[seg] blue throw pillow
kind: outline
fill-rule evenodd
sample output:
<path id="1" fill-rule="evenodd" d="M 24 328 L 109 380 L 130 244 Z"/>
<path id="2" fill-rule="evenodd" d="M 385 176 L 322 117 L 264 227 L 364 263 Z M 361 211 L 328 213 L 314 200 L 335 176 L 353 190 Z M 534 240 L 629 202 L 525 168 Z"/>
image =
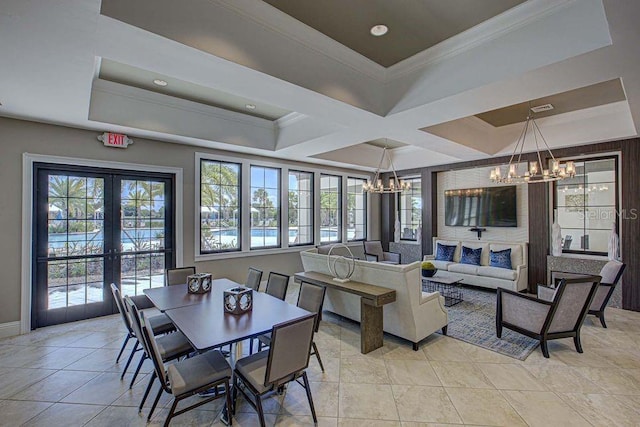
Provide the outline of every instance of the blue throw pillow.
<path id="1" fill-rule="evenodd" d="M 457 245 L 444 245 L 437 242 L 437 247 L 435 260 L 453 262 L 455 252 Z"/>
<path id="2" fill-rule="evenodd" d="M 481 259 L 482 248 L 472 249 L 462 245 L 462 253 L 460 263 L 465 264 L 480 265 Z"/>
<path id="3" fill-rule="evenodd" d="M 511 256 L 511 249 L 507 249 L 499 251 L 490 251 L 490 266 L 495 267 L 508 269 L 512 269 Z"/>

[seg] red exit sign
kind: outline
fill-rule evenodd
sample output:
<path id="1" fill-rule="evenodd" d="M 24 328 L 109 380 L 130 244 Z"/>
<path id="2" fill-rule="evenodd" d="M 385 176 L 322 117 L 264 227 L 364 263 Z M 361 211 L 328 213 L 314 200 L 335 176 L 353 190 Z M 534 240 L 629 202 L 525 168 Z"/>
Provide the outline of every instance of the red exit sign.
<path id="1" fill-rule="evenodd" d="M 108 132 L 104 132 L 102 135 L 98 136 L 98 140 L 102 141 L 105 146 L 121 148 L 126 148 L 134 142 L 125 135 L 121 134 Z"/>

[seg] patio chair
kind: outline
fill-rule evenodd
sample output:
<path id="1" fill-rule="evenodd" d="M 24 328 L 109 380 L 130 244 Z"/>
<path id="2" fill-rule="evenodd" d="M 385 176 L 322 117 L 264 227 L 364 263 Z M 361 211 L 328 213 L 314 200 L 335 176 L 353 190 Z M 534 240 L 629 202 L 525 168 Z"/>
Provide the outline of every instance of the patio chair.
<path id="1" fill-rule="evenodd" d="M 503 326 L 507 328 L 540 341 L 542 352 L 545 358 L 549 357 L 547 342 L 554 339 L 573 337 L 577 353 L 583 352 L 580 340 L 580 330 L 601 279 L 600 276 L 586 276 L 581 278 L 569 279 L 564 278 L 559 281 L 553 300 L 549 301 L 498 287 L 497 294 L 496 321 L 496 336 L 501 339 Z"/>
<path id="2" fill-rule="evenodd" d="M 314 331 L 316 314 L 310 314 L 298 319 L 273 326 L 271 334 L 271 345 L 268 349 L 240 359 L 236 362 L 234 373 L 233 401 L 236 402 L 238 390 L 242 393 L 249 404 L 257 411 L 261 427 L 265 426 L 264 413 L 262 405 L 262 397 L 282 388 L 291 381 L 295 381 L 305 389 L 314 422 L 317 424 L 317 420 L 310 387 L 306 372 L 308 366 Z M 233 407 L 235 412 L 235 403 Z"/>
<path id="3" fill-rule="evenodd" d="M 174 362 L 166 366 L 163 362 L 160 349 L 153 334 L 149 329 L 143 312 L 140 317 L 143 337 L 147 342 L 150 352 L 149 356 L 153 363 L 155 376 L 160 380 L 161 387 L 159 390 L 147 419 L 149 421 L 163 391 L 173 395 L 173 400 L 163 426 L 168 426 L 172 418 L 193 409 L 219 398 L 226 398 L 226 409 L 230 414 L 231 408 L 230 380 L 232 373 L 231 368 L 220 351 L 216 350 L 209 351 L 183 360 Z M 176 407 L 179 401 L 208 390 L 215 390 L 214 394 L 200 400 L 176 412 Z M 224 393 L 219 392 L 219 386 L 224 386 Z M 232 422 L 229 417 L 229 426 Z"/>
<path id="4" fill-rule="evenodd" d="M 399 253 L 389 252 L 383 251 L 382 245 L 380 241 L 365 241 L 364 244 L 365 255 L 367 261 L 372 261 L 390 264 L 401 264 L 401 256 Z"/>
<path id="5" fill-rule="evenodd" d="M 187 277 L 190 275 L 196 274 L 196 270 L 195 266 L 191 266 L 187 267 L 183 267 L 168 269 L 166 270 L 165 279 L 165 285 L 168 286 L 183 284 L 187 284 Z"/>
<path id="6" fill-rule="evenodd" d="M 297 302 L 297 306 L 313 313 L 316 313 L 317 315 L 314 327 L 314 332 L 318 332 L 324 299 L 326 292 L 326 287 L 313 284 L 303 281 L 301 284 Z M 257 351 L 261 351 L 263 347 L 267 347 L 271 345 L 271 334 L 269 333 L 258 337 L 259 346 Z M 324 367 L 315 342 L 312 341 L 312 350 L 311 355 L 315 355 L 323 373 L 324 371 Z"/>

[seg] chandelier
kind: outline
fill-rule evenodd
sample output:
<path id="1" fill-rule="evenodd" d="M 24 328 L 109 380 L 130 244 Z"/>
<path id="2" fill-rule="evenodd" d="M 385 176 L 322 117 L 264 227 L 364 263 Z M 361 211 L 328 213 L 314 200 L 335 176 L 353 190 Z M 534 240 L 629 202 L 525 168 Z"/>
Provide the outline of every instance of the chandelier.
<path id="1" fill-rule="evenodd" d="M 410 181 L 402 181 L 398 179 L 391 157 L 387 150 L 384 146 L 381 158 L 372 181 L 367 180 L 367 182 L 363 184 L 363 191 L 371 193 L 398 193 L 410 189 Z M 389 186 L 385 187 L 380 176 L 382 164 L 383 164 L 385 157 L 387 157 L 393 175 L 389 180 Z"/>
<path id="2" fill-rule="evenodd" d="M 498 166 L 491 170 L 490 175 L 490 179 L 495 183 L 518 184 L 558 181 L 567 178 L 575 177 L 576 171 L 573 160 L 562 163 L 555 158 L 552 153 L 533 116 L 534 112 L 529 104 L 529 112 L 523 129 L 519 137 L 506 169 L 506 173 L 503 172 L 502 166 Z M 526 139 L 528 135 L 533 138 L 535 143 L 537 160 L 529 162 L 527 170 L 523 172 L 520 170 L 521 159 Z M 543 164 L 541 152 L 546 152 L 544 157 L 549 157 L 547 168 Z M 544 144 L 541 151 L 540 142 Z"/>

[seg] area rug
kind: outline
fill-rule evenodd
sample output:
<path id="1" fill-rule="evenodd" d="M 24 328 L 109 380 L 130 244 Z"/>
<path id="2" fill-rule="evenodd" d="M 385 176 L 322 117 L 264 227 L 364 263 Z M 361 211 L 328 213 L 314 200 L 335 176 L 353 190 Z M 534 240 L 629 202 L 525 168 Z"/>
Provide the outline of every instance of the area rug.
<path id="1" fill-rule="evenodd" d="M 525 360 L 539 345 L 538 341 L 504 328 L 501 339 L 497 338 L 495 325 L 496 313 L 496 290 L 487 290 L 475 288 L 463 287 L 463 295 L 464 301 L 448 308 L 449 323 L 447 335 L 465 342 L 521 360 Z"/>

